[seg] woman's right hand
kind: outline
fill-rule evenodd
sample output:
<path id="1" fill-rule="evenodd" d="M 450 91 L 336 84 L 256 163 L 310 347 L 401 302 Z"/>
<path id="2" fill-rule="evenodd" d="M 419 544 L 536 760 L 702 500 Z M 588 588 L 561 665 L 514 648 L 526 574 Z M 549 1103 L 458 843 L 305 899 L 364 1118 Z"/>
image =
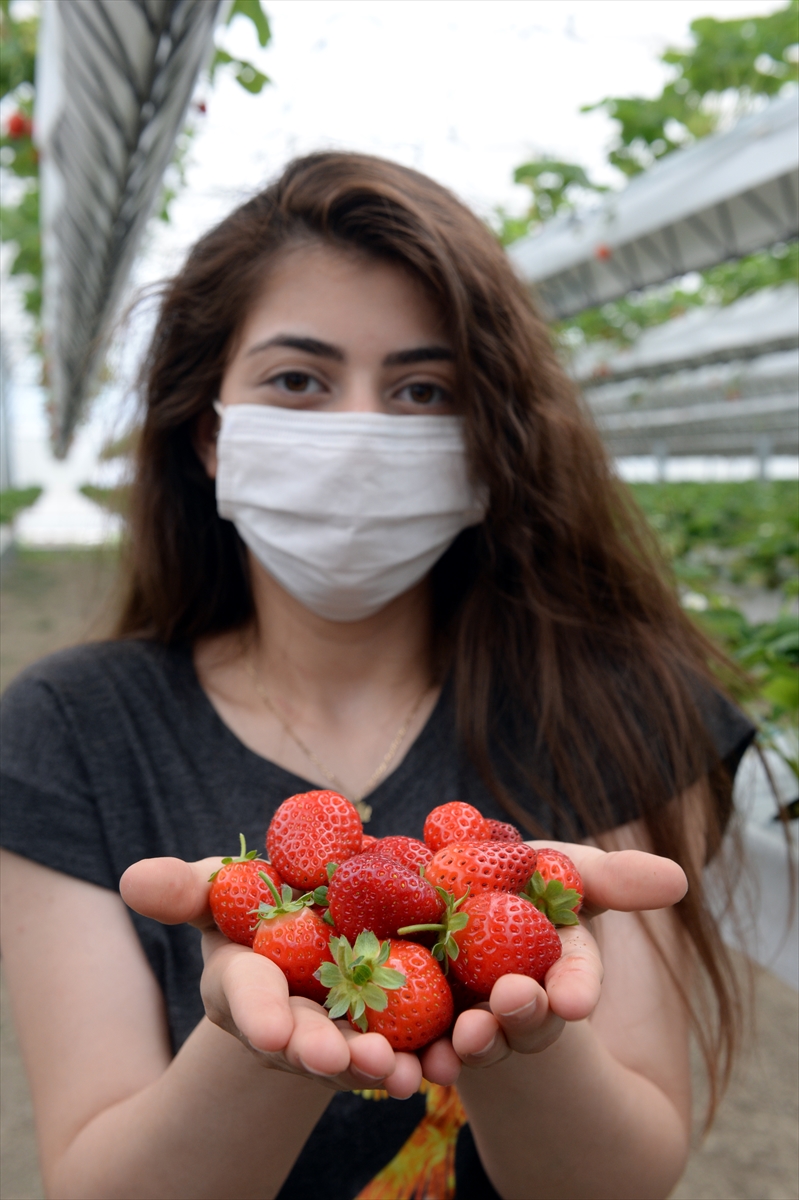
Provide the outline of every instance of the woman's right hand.
<path id="1" fill-rule="evenodd" d="M 334 1090 L 385 1089 L 392 1097 L 407 1098 L 418 1090 L 421 1080 L 420 1060 L 413 1054 L 395 1052 L 380 1033 L 358 1033 L 345 1021 L 331 1021 L 326 1010 L 309 999 L 290 997 L 287 982 L 279 967 L 247 947 L 234 944 L 216 929 L 208 903 L 209 877 L 222 863 L 218 857 L 192 863 L 168 857 L 141 860 L 126 870 L 119 884 L 123 901 L 136 912 L 166 924 L 190 923 L 201 931 L 204 966 L 201 988 L 207 1019 L 239 1039 L 264 1067 L 306 1076 Z"/>

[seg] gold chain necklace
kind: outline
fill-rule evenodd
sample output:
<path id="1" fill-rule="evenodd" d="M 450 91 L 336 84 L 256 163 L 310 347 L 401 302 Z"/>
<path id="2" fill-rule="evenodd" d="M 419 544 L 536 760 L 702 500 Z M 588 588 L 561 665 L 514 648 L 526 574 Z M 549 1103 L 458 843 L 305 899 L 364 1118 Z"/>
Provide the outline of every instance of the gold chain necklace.
<path id="1" fill-rule="evenodd" d="M 358 811 L 363 822 L 367 824 L 372 814 L 372 808 L 362 800 L 386 773 L 406 735 L 413 719 L 429 690 L 427 686 L 420 694 L 395 735 L 387 751 L 379 765 L 369 778 L 359 793 L 354 794 L 348 790 L 336 774 L 325 765 L 298 735 L 272 700 L 260 681 L 255 668 L 249 656 L 245 650 L 243 659 L 246 672 L 252 680 L 255 690 L 262 701 L 279 722 L 286 733 L 306 756 L 333 789 L 349 798 Z"/>

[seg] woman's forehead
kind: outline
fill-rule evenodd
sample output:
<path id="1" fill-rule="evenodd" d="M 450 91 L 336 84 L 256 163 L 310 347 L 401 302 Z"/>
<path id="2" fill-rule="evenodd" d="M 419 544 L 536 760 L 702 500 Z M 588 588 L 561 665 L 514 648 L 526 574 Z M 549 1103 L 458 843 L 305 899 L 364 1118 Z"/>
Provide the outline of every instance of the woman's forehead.
<path id="1" fill-rule="evenodd" d="M 397 263 L 321 243 L 293 246 L 272 265 L 244 323 L 239 350 L 246 355 L 254 345 L 286 332 L 315 337 L 335 345 L 369 342 L 379 345 L 400 342 L 402 348 L 435 338 L 436 343 L 448 344 L 443 318 L 421 281 L 408 269 Z"/>

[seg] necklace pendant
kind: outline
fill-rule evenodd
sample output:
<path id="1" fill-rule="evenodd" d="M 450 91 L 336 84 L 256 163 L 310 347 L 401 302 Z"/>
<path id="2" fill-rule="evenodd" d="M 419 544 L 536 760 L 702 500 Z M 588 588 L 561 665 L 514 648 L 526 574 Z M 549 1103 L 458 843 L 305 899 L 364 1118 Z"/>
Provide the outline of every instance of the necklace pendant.
<path id="1" fill-rule="evenodd" d="M 353 802 L 356 809 L 361 819 L 362 823 L 366 824 L 370 821 L 372 814 L 372 807 L 364 802 L 363 800 L 358 800 Z"/>

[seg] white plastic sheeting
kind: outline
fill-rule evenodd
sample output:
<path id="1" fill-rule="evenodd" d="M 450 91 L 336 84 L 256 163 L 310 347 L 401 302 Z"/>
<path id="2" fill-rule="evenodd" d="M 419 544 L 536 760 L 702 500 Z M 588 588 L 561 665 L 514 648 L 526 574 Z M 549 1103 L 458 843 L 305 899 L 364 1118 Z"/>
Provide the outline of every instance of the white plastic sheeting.
<path id="1" fill-rule="evenodd" d="M 741 120 L 733 129 L 671 154 L 619 192 L 608 194 L 597 208 L 585 214 L 572 213 L 554 218 L 534 235 L 511 246 L 508 252 L 523 279 L 533 286 L 550 318 L 562 318 L 650 285 L 730 259 L 799 235 L 799 205 L 796 173 L 799 162 L 799 101 L 794 91 L 771 102 L 764 110 Z"/>
<path id="2" fill-rule="evenodd" d="M 631 348 L 608 353 L 607 348 L 594 343 L 575 356 L 570 367 L 572 375 L 583 384 L 583 392 L 611 453 L 618 457 L 644 455 L 756 454 L 762 456 L 799 453 L 799 288 L 792 284 L 752 294 L 725 308 L 702 307 L 642 333 Z"/>
<path id="3" fill-rule="evenodd" d="M 152 211 L 199 72 L 210 51 L 220 0 L 72 0 L 68 3 L 43 3 L 37 72 L 36 130 L 41 159 L 46 354 L 53 398 L 53 440 L 56 454 L 65 454 L 81 414 L 144 227 Z"/>

